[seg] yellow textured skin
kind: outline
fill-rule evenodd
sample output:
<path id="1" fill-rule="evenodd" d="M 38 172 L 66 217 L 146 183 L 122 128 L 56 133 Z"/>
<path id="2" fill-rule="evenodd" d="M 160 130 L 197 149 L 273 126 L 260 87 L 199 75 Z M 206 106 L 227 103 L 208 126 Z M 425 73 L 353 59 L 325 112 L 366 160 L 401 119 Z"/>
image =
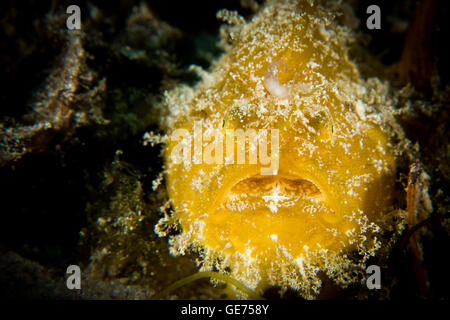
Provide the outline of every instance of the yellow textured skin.
<path id="1" fill-rule="evenodd" d="M 375 254 L 380 245 L 377 236 L 384 215 L 391 211 L 395 169 L 395 157 L 390 141 L 390 133 L 383 129 L 381 115 L 361 100 L 366 92 L 356 67 L 347 56 L 349 33 L 335 23 L 328 11 L 317 5 L 284 3 L 267 4 L 250 22 L 237 27 L 233 34 L 233 42 L 222 57 L 196 88 L 168 93 L 170 132 L 165 154 L 168 192 L 174 208 L 172 220 L 178 220 L 182 233 L 171 238 L 173 254 L 182 254 L 189 249 L 199 249 L 203 260 L 202 270 L 218 269 L 227 272 L 250 287 L 260 291 L 272 285 L 297 289 L 308 299 L 319 292 L 321 282 L 318 274 L 321 270 L 343 286 L 353 280 L 349 270 L 362 267 L 366 259 Z M 225 136 L 226 129 L 279 129 L 279 170 L 270 175 L 260 175 L 261 164 L 208 164 L 204 163 L 174 164 L 171 154 L 180 141 L 170 140 L 170 133 L 181 128 L 194 132 L 194 122 L 203 120 L 203 133 L 208 128 L 219 128 Z M 288 96 L 281 97 L 272 93 L 263 80 L 275 76 L 279 84 L 288 91 Z M 360 265 L 346 256 L 352 251 L 359 252 Z M 163 230 L 167 219 L 162 219 L 158 229 Z M 210 143 L 202 142 L 205 149 Z"/>

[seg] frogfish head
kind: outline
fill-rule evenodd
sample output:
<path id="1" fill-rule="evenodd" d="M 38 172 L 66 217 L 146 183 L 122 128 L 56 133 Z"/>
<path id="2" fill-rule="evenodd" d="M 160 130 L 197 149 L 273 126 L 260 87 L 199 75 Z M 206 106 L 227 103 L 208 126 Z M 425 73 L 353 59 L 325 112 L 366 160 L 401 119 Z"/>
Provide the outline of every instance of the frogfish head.
<path id="1" fill-rule="evenodd" d="M 306 6 L 300 15 L 298 7 L 286 5 L 275 12 L 270 5 L 241 32 L 239 40 L 227 51 L 210 74 L 194 89 L 184 92 L 185 98 L 173 98 L 174 117 L 169 130 L 169 139 L 164 151 L 168 193 L 173 205 L 173 221 L 177 221 L 181 233 L 171 237 L 172 252 L 180 255 L 193 248 L 202 256 L 201 269 L 206 270 L 214 269 L 227 273 L 254 289 L 261 291 L 272 285 L 299 290 L 305 297 L 313 297 L 319 292 L 321 272 L 343 285 L 355 280 L 352 272 L 362 269 L 367 259 L 375 254 L 382 244 L 379 235 L 383 227 L 383 219 L 392 209 L 396 158 L 390 132 L 378 121 L 381 116 L 362 99 L 366 92 L 356 67 L 349 59 L 346 52 L 345 33 L 333 24 L 328 23 L 327 16 L 320 10 Z M 356 253 L 358 260 L 349 258 Z"/>

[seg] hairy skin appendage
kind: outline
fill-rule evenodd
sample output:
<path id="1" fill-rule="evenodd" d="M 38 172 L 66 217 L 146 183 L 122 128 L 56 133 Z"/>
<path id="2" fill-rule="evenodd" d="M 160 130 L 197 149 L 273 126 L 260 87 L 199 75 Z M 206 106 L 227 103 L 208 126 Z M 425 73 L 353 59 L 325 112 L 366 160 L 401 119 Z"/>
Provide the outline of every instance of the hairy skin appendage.
<path id="1" fill-rule="evenodd" d="M 194 88 L 178 87 L 165 94 L 169 112 L 164 121 L 168 131 L 168 141 L 164 151 L 168 193 L 174 209 L 172 216 L 163 217 L 155 230 L 164 236 L 169 225 L 176 225 L 181 233 L 170 237 L 172 254 L 179 255 L 191 250 L 200 253 L 201 272 L 215 270 L 231 276 L 259 294 L 271 286 L 294 289 L 307 298 L 315 298 L 320 292 L 323 276 L 343 287 L 364 279 L 367 260 L 374 256 L 386 256 L 392 243 L 404 226 L 404 214 L 393 203 L 398 158 L 407 154 L 408 142 L 392 115 L 393 102 L 387 93 L 388 84 L 376 78 L 363 79 L 348 54 L 352 33 L 334 20 L 335 14 L 319 2 L 268 2 L 248 23 L 241 22 L 232 29 L 232 40 L 225 53 Z M 210 140 L 218 136 L 225 136 L 228 130 L 279 130 L 278 169 L 268 174 L 261 174 L 262 163 L 259 154 L 256 163 L 249 163 L 251 144 L 250 138 L 239 140 L 233 148 L 246 151 L 245 163 L 238 162 L 236 158 L 213 163 L 203 161 L 177 162 L 172 152 L 182 143 L 173 135 L 179 128 L 194 133 L 194 125 L 202 121 L 202 131 L 216 134 L 202 142 L 203 154 L 208 150 L 216 156 L 218 151 Z M 190 143 L 185 145 L 194 158 L 197 154 Z"/>

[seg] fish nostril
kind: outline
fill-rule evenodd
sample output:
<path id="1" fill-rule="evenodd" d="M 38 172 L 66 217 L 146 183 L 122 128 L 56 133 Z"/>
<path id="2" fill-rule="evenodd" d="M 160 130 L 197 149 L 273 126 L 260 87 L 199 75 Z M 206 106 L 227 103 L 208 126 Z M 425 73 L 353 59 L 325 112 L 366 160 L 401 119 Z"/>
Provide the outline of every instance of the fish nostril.
<path id="1" fill-rule="evenodd" d="M 322 194 L 318 186 L 309 180 L 301 178 L 286 178 L 275 176 L 254 176 L 240 181 L 233 186 L 231 192 L 235 194 L 242 194 L 255 195 L 269 192 L 277 187 L 284 194 L 292 196 L 302 196 L 314 198 L 319 198 Z"/>

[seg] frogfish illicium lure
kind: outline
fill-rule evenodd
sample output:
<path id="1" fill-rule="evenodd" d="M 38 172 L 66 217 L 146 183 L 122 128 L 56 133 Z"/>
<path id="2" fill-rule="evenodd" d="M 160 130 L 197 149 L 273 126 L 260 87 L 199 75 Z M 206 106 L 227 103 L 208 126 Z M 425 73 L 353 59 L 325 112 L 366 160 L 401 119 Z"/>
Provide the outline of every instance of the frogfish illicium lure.
<path id="1" fill-rule="evenodd" d="M 170 238 L 172 254 L 181 254 L 193 250 L 200 255 L 201 270 L 216 270 L 230 275 L 260 293 L 271 286 L 298 290 L 304 297 L 313 298 L 319 293 L 324 275 L 343 286 L 358 280 L 358 274 L 364 274 L 366 261 L 378 253 L 383 245 L 382 233 L 392 221 L 394 185 L 396 173 L 396 158 L 399 153 L 398 135 L 389 123 L 389 101 L 381 81 L 361 78 L 356 64 L 348 56 L 351 32 L 336 22 L 334 13 L 320 4 L 309 1 L 268 3 L 248 22 L 240 22 L 230 33 L 231 43 L 209 72 L 203 71 L 201 81 L 194 87 L 178 87 L 166 93 L 168 140 L 164 151 L 168 193 L 173 207 L 172 215 L 164 217 L 155 229 L 163 236 L 169 224 L 176 224 L 180 232 Z"/>

